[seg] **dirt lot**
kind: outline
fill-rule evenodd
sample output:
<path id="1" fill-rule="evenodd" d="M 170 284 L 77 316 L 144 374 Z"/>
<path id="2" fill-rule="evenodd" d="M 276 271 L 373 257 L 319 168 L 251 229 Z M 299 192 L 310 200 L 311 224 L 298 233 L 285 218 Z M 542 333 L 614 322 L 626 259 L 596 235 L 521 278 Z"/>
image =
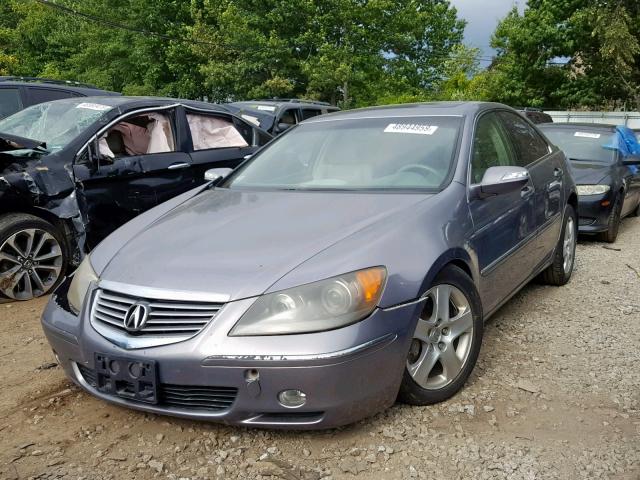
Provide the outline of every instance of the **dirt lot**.
<path id="1" fill-rule="evenodd" d="M 465 390 L 445 404 L 420 408 L 399 405 L 369 420 L 338 430 L 309 433 L 252 430 L 159 417 L 115 407 L 95 399 L 73 387 L 56 365 L 38 324 L 46 300 L 0 306 L 0 478 L 130 479 L 229 478 L 304 480 L 364 478 L 368 480 L 416 478 L 439 479 L 469 478 L 478 479 L 640 479 L 640 219 L 625 220 L 618 241 L 613 247 L 585 239 L 580 242 L 574 279 L 563 289 L 531 284 L 489 321 L 479 362 Z"/>

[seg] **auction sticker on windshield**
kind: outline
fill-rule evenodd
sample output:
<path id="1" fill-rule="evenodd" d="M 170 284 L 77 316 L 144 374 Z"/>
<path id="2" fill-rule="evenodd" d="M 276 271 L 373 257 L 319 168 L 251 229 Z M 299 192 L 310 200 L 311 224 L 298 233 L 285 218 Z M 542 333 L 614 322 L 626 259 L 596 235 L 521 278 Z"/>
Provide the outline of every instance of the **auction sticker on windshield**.
<path id="1" fill-rule="evenodd" d="M 421 124 L 397 124 L 393 123 L 395 124 L 390 124 L 384 129 L 384 133 L 400 133 L 411 134 L 428 135 L 432 135 L 438 128 L 438 126 L 429 125 Z"/>
<path id="2" fill-rule="evenodd" d="M 95 103 L 84 102 L 77 105 L 76 108 L 87 109 L 99 111 L 105 111 L 110 109 L 113 107 L 109 106 Z"/>
<path id="3" fill-rule="evenodd" d="M 575 137 L 579 137 L 596 139 L 600 138 L 601 134 L 597 133 L 581 132 L 575 132 L 574 135 Z"/>

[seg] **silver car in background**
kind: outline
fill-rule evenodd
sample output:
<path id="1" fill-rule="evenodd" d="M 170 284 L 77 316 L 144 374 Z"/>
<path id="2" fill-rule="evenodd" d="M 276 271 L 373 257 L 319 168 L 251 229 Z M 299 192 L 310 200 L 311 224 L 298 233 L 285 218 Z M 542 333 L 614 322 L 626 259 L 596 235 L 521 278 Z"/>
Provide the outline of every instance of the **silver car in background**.
<path id="1" fill-rule="evenodd" d="M 289 428 L 323 428 L 347 424 L 380 411 L 400 400 L 421 406 L 454 396 L 469 377 L 480 351 L 484 321 L 535 276 L 559 286 L 569 281 L 574 264 L 577 196 L 564 153 L 551 146 L 530 122 L 509 107 L 488 103 L 436 103 L 358 110 L 318 117 L 290 129 L 226 178 L 210 171 L 210 185 L 187 192 L 133 219 L 100 244 L 53 296 L 41 318 L 45 333 L 67 375 L 87 392 L 116 404 L 150 412 L 235 424 Z"/>

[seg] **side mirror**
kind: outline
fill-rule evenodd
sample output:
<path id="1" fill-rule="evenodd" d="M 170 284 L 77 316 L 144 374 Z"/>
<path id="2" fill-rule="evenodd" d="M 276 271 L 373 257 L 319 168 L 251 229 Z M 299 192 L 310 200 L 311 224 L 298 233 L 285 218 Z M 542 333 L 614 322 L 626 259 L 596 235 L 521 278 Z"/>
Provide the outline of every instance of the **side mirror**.
<path id="1" fill-rule="evenodd" d="M 480 184 L 474 187 L 479 197 L 482 198 L 509 193 L 520 190 L 528 184 L 530 178 L 528 170 L 526 168 L 514 166 L 507 166 L 503 167 L 491 167 L 486 170 Z"/>
<path id="2" fill-rule="evenodd" d="M 216 168 L 205 171 L 204 178 L 206 181 L 210 181 L 214 182 L 223 179 L 229 175 L 233 170 L 229 168 Z"/>
<path id="3" fill-rule="evenodd" d="M 631 155 L 624 158 L 622 163 L 626 166 L 634 166 L 640 165 L 640 156 L 635 155 Z"/>
<path id="4" fill-rule="evenodd" d="M 280 133 L 284 132 L 285 131 L 291 127 L 292 125 L 285 123 L 278 123 L 277 127 L 277 131 Z"/>

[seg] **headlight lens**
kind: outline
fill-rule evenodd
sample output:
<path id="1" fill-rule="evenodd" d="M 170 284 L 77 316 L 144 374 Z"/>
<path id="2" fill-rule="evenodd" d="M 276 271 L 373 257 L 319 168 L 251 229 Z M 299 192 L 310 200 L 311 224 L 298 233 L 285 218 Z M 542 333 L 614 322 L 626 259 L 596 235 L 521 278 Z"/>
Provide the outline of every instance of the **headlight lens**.
<path id="1" fill-rule="evenodd" d="M 593 195 L 604 194 L 610 190 L 610 185 L 577 185 L 577 191 L 578 195 Z"/>
<path id="2" fill-rule="evenodd" d="M 81 263 L 73 275 L 67 296 L 68 303 L 73 310 L 77 313 L 81 312 L 82 305 L 90 283 L 98 280 L 97 274 L 95 272 L 92 267 L 89 258 L 88 254 Z"/>
<path id="3" fill-rule="evenodd" d="M 230 332 L 229 336 L 271 335 L 318 332 L 343 327 L 356 322 L 366 317 L 375 309 L 381 296 L 386 278 L 386 269 L 382 267 L 373 267 L 286 290 L 262 296 L 249 308 Z"/>

